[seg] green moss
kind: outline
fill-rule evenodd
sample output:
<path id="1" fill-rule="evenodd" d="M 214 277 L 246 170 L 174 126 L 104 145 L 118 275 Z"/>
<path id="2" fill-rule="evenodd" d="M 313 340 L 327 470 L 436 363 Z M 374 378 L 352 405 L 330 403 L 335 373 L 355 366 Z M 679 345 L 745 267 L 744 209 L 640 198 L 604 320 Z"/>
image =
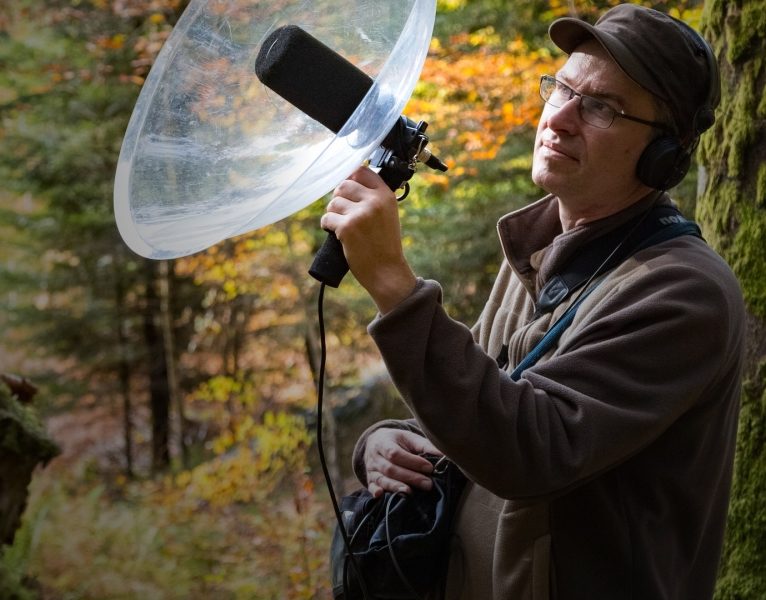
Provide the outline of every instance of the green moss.
<path id="1" fill-rule="evenodd" d="M 766 163 L 759 164 L 756 185 L 756 206 L 762 209 L 766 209 Z"/>
<path id="2" fill-rule="evenodd" d="M 21 456 L 34 457 L 45 464 L 60 452 L 58 446 L 49 438 L 32 407 L 20 403 L 10 393 L 4 385 L 0 385 L 0 452 L 17 454 Z"/>
<path id="3" fill-rule="evenodd" d="M 750 63 L 742 67 L 742 83 L 733 90 L 733 96 L 725 99 L 721 151 L 725 152 L 727 159 L 728 176 L 736 178 L 742 174 L 748 154 L 748 150 L 755 141 L 758 129 L 754 127 L 753 116 L 755 115 L 760 98 L 756 93 L 754 66 Z"/>
<path id="4" fill-rule="evenodd" d="M 766 7 L 763 2 L 748 1 L 743 3 L 729 3 L 725 15 L 725 27 L 730 41 L 727 53 L 727 59 L 733 64 L 751 57 L 760 50 L 759 44 L 766 34 Z"/>
<path id="5" fill-rule="evenodd" d="M 758 533 L 766 531 L 766 512 L 762 510 L 763 492 L 766 488 L 766 360 L 756 371 L 755 376 L 744 384 L 735 467 L 735 476 L 729 513 L 726 545 L 715 600 L 726 600 L 762 598 L 766 595 L 766 571 L 763 567 L 766 562 L 766 537 Z"/>
<path id="6" fill-rule="evenodd" d="M 766 495 L 766 361 L 759 336 L 766 322 L 766 163 L 766 8 L 766 2 L 728 2 L 724 0 L 707 0 L 704 13 L 705 33 L 713 45 L 721 67 L 722 99 L 717 112 L 718 120 L 699 148 L 699 158 L 708 176 L 708 184 L 697 202 L 697 218 L 709 243 L 729 262 L 739 279 L 751 318 L 748 345 L 757 353 L 751 356 L 742 397 L 734 475 L 726 537 L 715 598 L 719 600 L 742 600 L 766 597 L 766 513 L 763 509 L 763 499 Z"/>
<path id="7" fill-rule="evenodd" d="M 0 597 L 4 600 L 35 600 L 37 596 L 30 590 L 25 587 L 23 583 L 23 574 L 21 573 L 11 565 L 6 564 L 3 551 L 0 548 Z"/>
<path id="8" fill-rule="evenodd" d="M 746 303 L 750 311 L 761 319 L 766 319 L 766 211 L 751 205 L 740 206 L 740 225 L 734 237 L 734 243 L 730 251 L 729 261 L 741 283 Z"/>
<path id="9" fill-rule="evenodd" d="M 39 419 L 31 406 L 23 405 L 13 396 L 4 384 L 0 384 L 0 452 L 3 456 L 14 455 L 22 457 L 30 467 L 37 463 L 46 463 L 59 453 L 59 448 L 47 435 Z M 10 600 L 31 600 L 37 596 L 23 585 L 23 567 L 9 557 L 8 549 L 0 546 L 0 598 Z M 0 487 L 2 487 L 2 474 L 0 474 Z"/>
<path id="10" fill-rule="evenodd" d="M 762 159 L 766 152 L 762 141 L 766 135 L 766 124 L 756 116 L 766 111 L 764 88 L 764 37 L 753 37 L 755 32 L 766 31 L 766 3 L 745 3 L 751 5 L 740 9 L 734 4 L 716 0 L 706 5 L 704 20 L 707 28 L 706 33 L 721 60 L 722 86 L 722 100 L 717 112 L 717 120 L 711 131 L 704 136 L 699 149 L 699 159 L 705 167 L 709 180 L 708 187 L 698 200 L 696 216 L 709 243 L 726 258 L 732 266 L 742 285 L 748 308 L 757 317 L 766 321 L 766 168 Z"/>

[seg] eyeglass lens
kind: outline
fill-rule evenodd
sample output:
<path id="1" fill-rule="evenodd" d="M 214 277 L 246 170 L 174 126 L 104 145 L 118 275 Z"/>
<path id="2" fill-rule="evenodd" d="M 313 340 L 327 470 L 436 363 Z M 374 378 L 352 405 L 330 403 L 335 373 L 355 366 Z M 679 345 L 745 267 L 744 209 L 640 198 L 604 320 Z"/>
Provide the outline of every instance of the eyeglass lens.
<path id="1" fill-rule="evenodd" d="M 581 118 L 587 123 L 600 128 L 608 128 L 614 120 L 615 110 L 603 102 L 592 97 L 580 94 L 565 84 L 550 76 L 542 76 L 540 83 L 540 94 L 544 101 L 557 108 L 561 107 L 575 96 L 579 96 L 578 108 Z"/>

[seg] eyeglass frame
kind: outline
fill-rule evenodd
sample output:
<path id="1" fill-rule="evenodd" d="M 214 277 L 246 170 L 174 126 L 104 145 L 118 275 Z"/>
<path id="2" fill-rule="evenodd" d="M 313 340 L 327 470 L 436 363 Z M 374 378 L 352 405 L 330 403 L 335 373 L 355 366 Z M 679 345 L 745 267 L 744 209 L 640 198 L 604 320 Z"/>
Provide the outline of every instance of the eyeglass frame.
<path id="1" fill-rule="evenodd" d="M 647 120 L 616 110 L 603 101 L 591 96 L 579 93 L 563 82 L 550 75 L 542 75 L 540 80 L 539 89 L 539 95 L 546 103 L 556 108 L 562 108 L 564 105 L 575 97 L 579 97 L 578 108 L 578 113 L 584 122 L 594 127 L 602 129 L 607 129 L 611 127 L 614 122 L 615 116 L 651 127 L 655 127 L 667 132 L 671 131 L 669 127 L 662 123 Z M 612 112 L 612 116 L 607 126 L 598 125 L 588 121 L 583 115 L 582 101 L 592 101 L 605 106 Z M 543 86 L 546 81 L 554 83 L 553 90 L 559 87 L 569 91 L 569 97 L 558 107 L 550 101 L 551 93 L 546 100 L 543 94 Z"/>

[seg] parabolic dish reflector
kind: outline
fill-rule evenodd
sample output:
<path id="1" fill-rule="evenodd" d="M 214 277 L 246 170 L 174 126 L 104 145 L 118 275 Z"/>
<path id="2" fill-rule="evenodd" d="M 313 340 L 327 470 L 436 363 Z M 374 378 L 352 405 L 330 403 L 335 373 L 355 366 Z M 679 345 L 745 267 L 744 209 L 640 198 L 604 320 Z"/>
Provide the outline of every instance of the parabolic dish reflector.
<path id="1" fill-rule="evenodd" d="M 428 51 L 435 15 L 435 0 L 268 0 L 192 0 L 161 50 L 139 96 L 124 138 L 117 166 L 114 191 L 115 218 L 121 235 L 132 251 L 149 258 L 164 259 L 190 255 L 228 238 L 271 224 L 299 210 L 327 193 L 375 150 L 400 115 L 415 86 Z M 276 28 L 286 25 L 297 25 L 355 65 L 374 80 L 371 89 L 337 135 L 309 117 L 260 83 L 253 68 L 262 42 Z"/>

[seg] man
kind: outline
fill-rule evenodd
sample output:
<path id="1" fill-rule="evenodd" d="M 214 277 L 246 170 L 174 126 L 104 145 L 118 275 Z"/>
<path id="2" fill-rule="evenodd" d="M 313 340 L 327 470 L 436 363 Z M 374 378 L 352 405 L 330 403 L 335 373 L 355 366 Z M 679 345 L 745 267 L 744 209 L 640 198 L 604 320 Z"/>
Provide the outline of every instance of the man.
<path id="1" fill-rule="evenodd" d="M 444 452 L 470 478 L 457 517 L 447 582 L 447 598 L 466 600 L 571 598 L 598 599 L 700 599 L 712 596 L 723 536 L 734 452 L 745 325 L 741 292 L 728 266 L 697 236 L 683 235 L 642 247 L 602 272 L 594 266 L 591 280 L 558 303 L 545 286 L 592 242 L 619 233 L 616 252 L 655 207 L 671 205 L 664 189 L 682 177 L 700 133 L 710 126 L 718 94 L 717 69 L 697 34 L 667 15 L 634 5 L 620 5 L 607 12 L 594 27 L 570 18 L 553 22 L 549 36 L 570 56 L 560 72 L 540 83 L 545 104 L 534 143 L 533 180 L 550 194 L 501 220 L 498 229 L 506 259 L 478 324 L 471 330 L 445 315 L 438 283 L 416 278 L 403 256 L 395 197 L 374 173 L 362 168 L 338 186 L 321 223 L 340 238 L 352 271 L 381 311 L 369 328 L 391 375 L 417 421 L 378 423 L 362 436 L 355 452 L 355 472 L 373 493 L 429 486 L 430 465 L 419 453 Z M 509 374 L 578 298 L 585 297 L 555 346 L 517 379 Z"/>

